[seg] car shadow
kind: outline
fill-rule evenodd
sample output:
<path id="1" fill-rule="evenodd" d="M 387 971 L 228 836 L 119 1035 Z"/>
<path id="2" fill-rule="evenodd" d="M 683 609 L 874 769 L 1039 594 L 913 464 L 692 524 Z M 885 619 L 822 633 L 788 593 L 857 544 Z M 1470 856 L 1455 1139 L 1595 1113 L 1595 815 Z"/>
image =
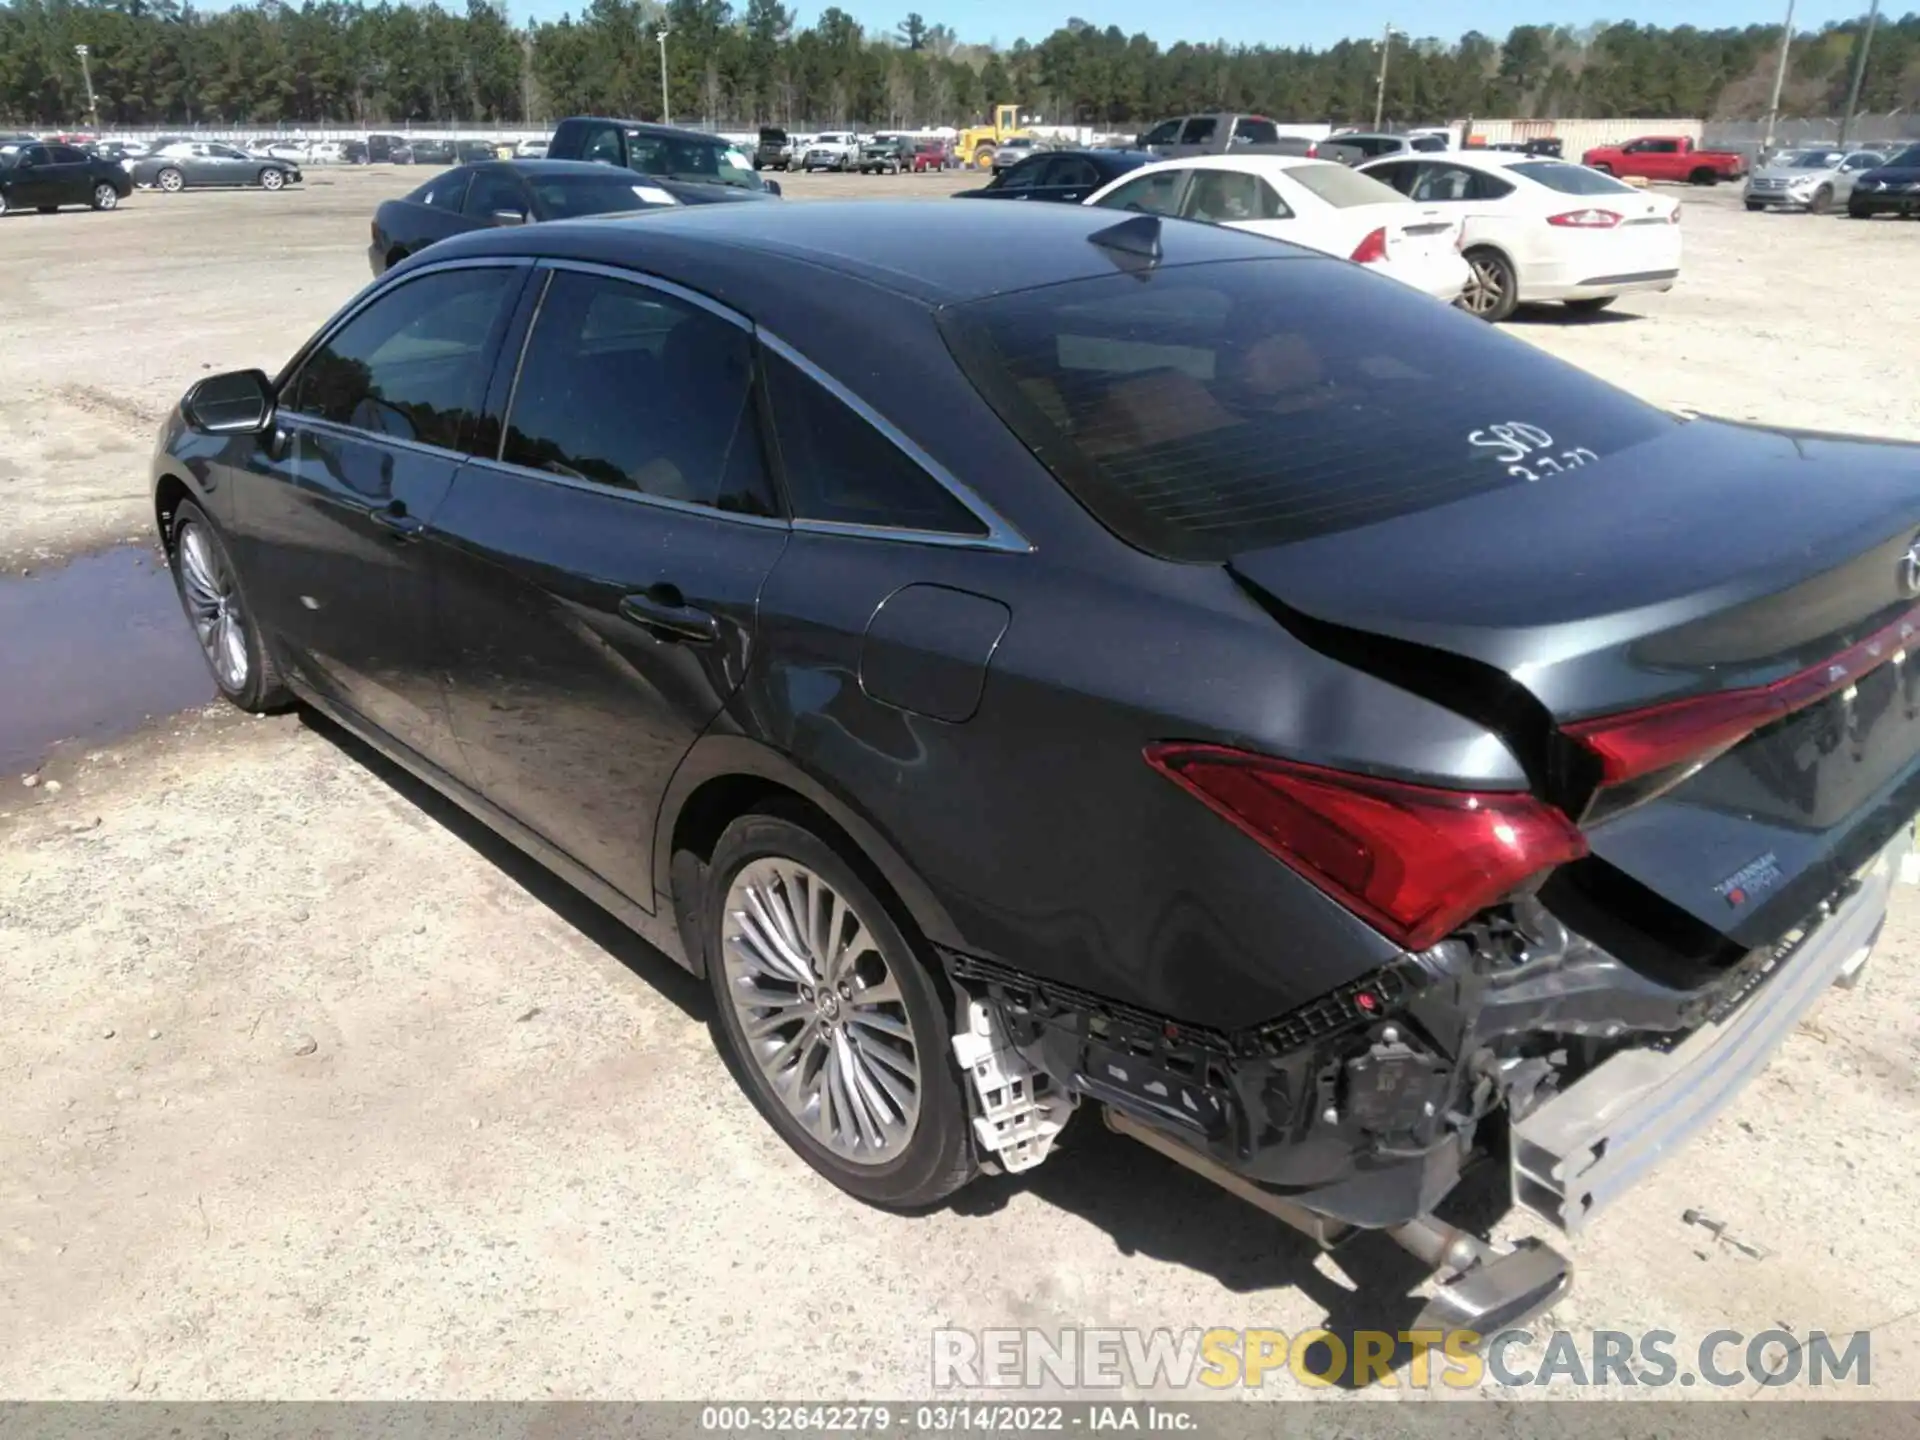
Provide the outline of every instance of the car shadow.
<path id="1" fill-rule="evenodd" d="M 1430 1275 L 1427 1267 L 1380 1232 L 1357 1231 L 1329 1253 L 1345 1284 L 1319 1267 L 1320 1247 L 1284 1223 L 1103 1125 L 1096 1105 L 1086 1104 L 1062 1134 L 1055 1154 L 1033 1171 L 980 1177 L 934 1209 L 969 1217 L 999 1214 L 1019 1195 L 1029 1195 L 1105 1231 L 1119 1253 L 1182 1266 L 1208 1276 L 1234 1294 L 1297 1289 L 1323 1312 L 1317 1326 L 1339 1341 L 1339 1349 L 1319 1341 L 1305 1352 L 1305 1369 L 1340 1388 L 1357 1389 L 1351 1361 L 1361 1332 L 1393 1337 L 1392 1350 L 1375 1349 L 1396 1376 L 1410 1364 L 1415 1349 L 1397 1338 L 1410 1329 L 1425 1300 L 1413 1293 Z M 710 1031 L 730 1075 L 750 1104 L 754 1093 L 722 1038 L 707 987 L 606 910 L 448 798 L 324 715 L 301 705 L 301 722 L 483 857 L 557 916 Z M 1508 1207 L 1505 1164 L 1497 1154 L 1470 1171 L 1437 1211 L 1448 1222 L 1484 1237 Z M 1207 1316 L 1196 1316 L 1194 1326 L 1209 1329 Z"/>
<path id="2" fill-rule="evenodd" d="M 615 916 L 450 799 L 324 715 L 304 705 L 298 711 L 303 723 L 471 848 L 562 920 L 697 1022 L 708 1023 L 711 1009 L 705 985 Z"/>
<path id="3" fill-rule="evenodd" d="M 1645 317 L 1634 312 L 1611 309 L 1594 312 L 1575 311 L 1556 303 L 1521 304 L 1508 319 L 1508 324 L 1557 326 L 1573 328 L 1603 326 L 1644 321 Z"/>

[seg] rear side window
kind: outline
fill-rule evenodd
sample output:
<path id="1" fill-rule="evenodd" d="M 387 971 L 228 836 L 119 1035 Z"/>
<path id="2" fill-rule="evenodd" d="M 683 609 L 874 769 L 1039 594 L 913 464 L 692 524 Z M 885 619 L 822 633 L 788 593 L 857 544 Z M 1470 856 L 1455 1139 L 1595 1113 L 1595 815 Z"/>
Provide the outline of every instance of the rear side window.
<path id="1" fill-rule="evenodd" d="M 527 210 L 526 198 L 519 184 L 510 173 L 496 170 L 484 170 L 474 174 L 464 208 L 469 217 L 489 218 L 500 211 L 525 215 Z"/>
<path id="2" fill-rule="evenodd" d="M 1343 165 L 1329 162 L 1311 162 L 1288 168 L 1287 178 L 1299 184 L 1330 205 L 1340 208 L 1404 201 L 1405 196 L 1371 175 L 1362 174 Z"/>
<path id="3" fill-rule="evenodd" d="M 1276 124 L 1270 120 L 1243 116 L 1236 121 L 1232 138 L 1237 143 L 1272 145 L 1278 143 L 1279 136 Z"/>
<path id="4" fill-rule="evenodd" d="M 1098 202 L 1101 208 L 1136 211 L 1165 215 L 1178 214 L 1188 175 L 1183 169 L 1169 169 L 1142 175 L 1116 188 Z"/>
<path id="5" fill-rule="evenodd" d="M 627 280 L 563 271 L 554 274 L 526 347 L 509 414 L 502 459 L 528 469 L 734 513 L 770 515 L 774 509 L 752 404 L 752 343 L 746 332 L 703 309 Z"/>
<path id="6" fill-rule="evenodd" d="M 50 148 L 50 156 L 53 163 L 62 164 L 70 164 L 85 163 L 89 157 L 83 152 L 75 148 L 64 146 L 55 146 Z"/>
<path id="7" fill-rule="evenodd" d="M 438 209 L 457 211 L 461 209 L 473 172 L 466 169 L 455 169 L 435 178 L 412 193 L 408 198 L 412 201 Z"/>
<path id="8" fill-rule="evenodd" d="M 1529 161 L 1509 166 L 1510 172 L 1562 193 L 1581 195 L 1632 193 L 1631 187 L 1609 176 L 1585 166 L 1553 161 Z"/>
<path id="9" fill-rule="evenodd" d="M 789 500 L 794 518 L 974 537 L 988 534 L 984 524 L 916 461 L 831 392 L 779 355 L 767 353 L 763 358 Z"/>
<path id="10" fill-rule="evenodd" d="M 1187 218 L 1209 223 L 1223 224 L 1257 220 L 1290 218 L 1291 213 L 1270 186 L 1257 176 L 1237 171 L 1203 169 L 1196 172 L 1182 213 Z"/>
<path id="11" fill-rule="evenodd" d="M 492 338 L 509 285 L 518 281 L 518 272 L 504 268 L 462 268 L 420 276 L 390 288 L 326 340 L 306 360 L 285 393 L 290 410 L 375 434 L 456 450 L 472 429 L 490 369 Z"/>
<path id="12" fill-rule="evenodd" d="M 1435 507 L 1470 495 L 1531 482 L 1579 484 L 1581 467 L 1664 433 L 1678 421 L 1584 373 L 1361 268 L 1321 259 L 1272 259 L 1118 274 L 988 298 L 945 311 L 942 322 L 956 357 L 995 410 L 1093 515 L 1126 541 L 1163 557 L 1204 562 Z"/>
<path id="13" fill-rule="evenodd" d="M 1186 123 L 1181 135 L 1180 144 L 1199 144 L 1211 141 L 1217 129 L 1217 118 L 1212 116 L 1190 118 Z"/>
<path id="14" fill-rule="evenodd" d="M 1161 145 L 1176 143 L 1183 121 L 1176 119 L 1164 122 L 1156 126 L 1143 137 L 1141 143 L 1145 145 Z"/>

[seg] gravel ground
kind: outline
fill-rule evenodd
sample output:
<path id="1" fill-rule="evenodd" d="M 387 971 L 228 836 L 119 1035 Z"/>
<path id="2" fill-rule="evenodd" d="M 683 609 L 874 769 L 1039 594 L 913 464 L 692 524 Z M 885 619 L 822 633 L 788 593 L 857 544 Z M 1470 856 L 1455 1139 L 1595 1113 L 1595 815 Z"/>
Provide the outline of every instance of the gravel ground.
<path id="1" fill-rule="evenodd" d="M 246 719 L 216 707 L 52 759 L 31 789 L 0 778 L 0 1340 L 0 1395 L 11 1397 L 893 1397 L 927 1394 L 934 1326 L 1403 1328 L 1418 1271 L 1384 1241 L 1323 1258 L 1269 1219 L 1085 1122 L 1038 1172 L 978 1183 L 937 1213 L 910 1219 L 867 1210 L 817 1180 L 759 1121 L 710 1048 L 703 989 L 417 785 L 319 722 Z M 1830 995 L 1725 1118 L 1601 1222 L 1576 1250 L 1581 1282 L 1540 1329 L 1672 1330 L 1687 1348 L 1714 1330 L 1873 1330 L 1872 1396 L 1920 1398 L 1920 1328 L 1903 1259 L 1920 1252 L 1911 1136 L 1920 1128 L 1920 900 L 1903 888 L 1864 987 Z M 0 380 L 0 557 L 29 569 L 145 530 L 145 455 L 162 409 L 196 373 L 277 362 L 365 279 L 364 228 L 374 202 L 418 180 L 405 170 L 340 173 L 288 194 L 137 194 L 121 213 L 0 220 L 0 255 L 12 280 Z M 1687 194 L 1689 254 L 1683 287 L 1584 323 L 1533 317 L 1512 332 L 1664 403 L 1914 437 L 1920 338 L 1851 298 L 1912 254 L 1920 228 L 1738 212 L 1725 194 Z M 794 177 L 791 195 L 942 193 L 958 178 Z M 1750 1386 L 1666 1391 L 1694 1399 L 1770 1394 Z M 1726 1225 L 1722 1238 L 1681 1218 L 1696 1206 Z"/>

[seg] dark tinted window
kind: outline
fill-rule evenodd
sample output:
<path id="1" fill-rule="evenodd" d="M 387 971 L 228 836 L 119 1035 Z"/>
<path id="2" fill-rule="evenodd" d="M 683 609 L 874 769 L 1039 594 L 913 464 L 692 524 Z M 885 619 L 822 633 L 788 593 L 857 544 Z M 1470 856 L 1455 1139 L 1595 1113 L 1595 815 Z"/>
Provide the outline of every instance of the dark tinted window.
<path id="1" fill-rule="evenodd" d="M 508 269 L 470 268 L 428 274 L 397 285 L 359 313 L 307 359 L 285 393 L 291 410 L 375 433 L 458 450 L 482 401 L 491 361 L 490 341 L 507 291 L 518 275 Z"/>
<path id="2" fill-rule="evenodd" d="M 1411 149 L 1421 152 L 1441 152 L 1449 149 L 1449 143 L 1445 138 L 1436 136 L 1421 136 L 1412 138 L 1409 143 Z"/>
<path id="3" fill-rule="evenodd" d="M 1514 188 L 1511 183 L 1467 166 L 1437 162 L 1425 162 L 1420 165 L 1420 174 L 1411 191 L 1411 198 L 1417 202 L 1455 202 L 1493 200 L 1511 193 Z"/>
<path id="4" fill-rule="evenodd" d="M 547 220 L 657 208 L 658 202 L 643 199 L 630 176 L 576 175 L 537 175 L 530 182 L 540 217 Z M 646 187 L 654 194 L 666 194 L 655 187 Z"/>
<path id="5" fill-rule="evenodd" d="M 1271 120 L 1242 116 L 1235 122 L 1233 140 L 1237 143 L 1271 145 L 1279 142 L 1277 126 Z"/>
<path id="6" fill-rule="evenodd" d="M 781 357 L 767 355 L 767 376 L 791 508 L 796 518 L 967 535 L 986 535 L 986 527 L 929 473 L 853 409 Z"/>
<path id="7" fill-rule="evenodd" d="M 517 181 L 510 173 L 489 169 L 475 171 L 464 205 L 465 213 L 471 217 L 490 218 L 499 210 L 525 215 L 527 207 L 525 197 Z"/>
<path id="8" fill-rule="evenodd" d="M 37 166 L 46 165 L 52 162 L 49 150 L 45 146 L 33 145 L 24 148 L 20 153 L 18 159 Z"/>
<path id="9" fill-rule="evenodd" d="M 64 164 L 85 163 L 89 157 L 83 152 L 75 148 L 64 146 L 52 146 L 49 152 L 53 163 Z"/>
<path id="10" fill-rule="evenodd" d="M 705 310 L 639 284 L 564 271 L 554 274 L 525 353 L 510 412 L 503 458 L 513 464 L 668 499 L 758 516 L 775 513 L 751 401 L 752 345 L 746 332 Z"/>
<path id="11" fill-rule="evenodd" d="M 1412 161 L 1399 161 L 1369 167 L 1364 174 L 1389 186 L 1403 195 L 1409 195 L 1418 181 L 1423 167 Z"/>
<path id="12" fill-rule="evenodd" d="M 1476 493 L 1529 482 L 1583 484 L 1578 467 L 1662 433 L 1677 421 L 1567 364 L 1341 261 L 1278 259 L 1114 275 L 985 299 L 944 312 L 959 360 L 998 412 L 1094 515 L 1124 538 L 1152 553 L 1206 561 L 1433 507 Z M 1520 456 L 1578 456 L 1529 471 L 1511 460 L 1521 435 Z"/>
<path id="13" fill-rule="evenodd" d="M 1198 144 L 1210 141 L 1217 131 L 1217 118 L 1212 116 L 1193 117 L 1187 121 L 1180 137 L 1180 144 Z"/>
<path id="14" fill-rule="evenodd" d="M 1048 157 L 1036 156 L 1019 161 L 1002 171 L 994 188 L 1002 190 L 1019 190 L 1031 188 L 1042 183 L 1042 172 L 1050 163 Z"/>
<path id="15" fill-rule="evenodd" d="M 1612 177 L 1582 165 L 1542 160 L 1515 164 L 1509 167 L 1512 173 L 1567 194 L 1588 195 L 1632 193 L 1632 188 Z"/>
<path id="16" fill-rule="evenodd" d="M 408 197 L 412 201 L 439 209 L 458 211 L 462 206 L 473 172 L 465 169 L 456 169 L 439 176 L 420 187 Z"/>
<path id="17" fill-rule="evenodd" d="M 586 138 L 581 155 L 582 160 L 623 166 L 625 160 L 618 128 L 611 126 L 600 126 L 591 130 Z"/>
<path id="18" fill-rule="evenodd" d="M 1176 142 L 1183 122 L 1179 118 L 1163 122 L 1152 129 L 1143 136 L 1141 141 L 1143 145 L 1157 145 L 1172 144 Z"/>
<path id="19" fill-rule="evenodd" d="M 1052 158 L 1045 173 L 1043 185 L 1060 187 L 1079 186 L 1094 188 L 1102 184 L 1099 172 L 1092 162 L 1083 156 L 1066 155 Z"/>
<path id="20" fill-rule="evenodd" d="M 1920 168 L 1920 147 L 1913 147 L 1896 154 L 1886 162 L 1889 168 L 1913 169 Z"/>

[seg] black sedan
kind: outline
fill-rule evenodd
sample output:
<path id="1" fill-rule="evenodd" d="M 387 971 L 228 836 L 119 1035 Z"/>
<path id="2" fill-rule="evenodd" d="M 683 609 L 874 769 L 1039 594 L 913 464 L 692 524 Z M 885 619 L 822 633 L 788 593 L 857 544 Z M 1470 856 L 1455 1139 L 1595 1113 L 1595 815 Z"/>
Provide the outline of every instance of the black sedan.
<path id="1" fill-rule="evenodd" d="M 462 165 L 433 178 L 403 198 L 383 202 L 375 213 L 368 259 L 375 276 L 431 244 L 470 230 L 695 204 L 762 199 L 764 194 L 644 177 L 596 162 L 529 160 Z"/>
<path id="2" fill-rule="evenodd" d="M 255 187 L 276 192 L 303 179 L 301 169 L 293 162 L 252 154 L 238 147 L 218 142 L 181 140 L 161 145 L 132 164 L 131 175 L 134 183 L 171 193 L 198 187 Z"/>
<path id="3" fill-rule="evenodd" d="M 87 206 L 97 210 L 113 210 L 134 188 L 125 170 L 119 165 L 69 145 L 28 142 L 0 142 L 0 216 L 12 210 L 33 209 L 47 214 L 67 205 Z"/>
<path id="4" fill-rule="evenodd" d="M 1920 718 L 1905 656 L 1920 621 L 1920 448 L 1680 419 L 1359 265 L 1229 229 L 1079 207 L 858 203 L 687 207 L 640 217 L 480 231 L 445 241 L 370 285 L 271 378 L 254 370 L 202 379 L 164 424 L 152 471 L 156 525 L 220 691 L 245 710 L 310 703 L 542 860 L 711 985 L 716 1028 L 765 1119 L 818 1172 L 870 1203 L 924 1207 L 981 1172 L 1039 1165 L 1075 1105 L 1326 1239 L 1366 1226 L 1455 1271 L 1417 1328 L 1502 1329 L 1559 1298 L 1568 1267 L 1537 1242 L 1503 1255 L 1429 1214 L 1504 1130 L 1517 1200 L 1576 1230 L 1736 1093 L 1834 980 L 1870 955 L 1920 793 Z"/>
<path id="5" fill-rule="evenodd" d="M 1039 152 L 995 172 L 987 186 L 957 193 L 954 198 L 979 199 L 1031 200 L 1077 204 L 1115 178 L 1157 158 L 1148 152 L 1128 149 L 1085 149 Z"/>
<path id="6" fill-rule="evenodd" d="M 1905 217 L 1920 214 L 1920 146 L 1913 146 L 1891 157 L 1886 164 L 1864 172 L 1858 177 L 1848 201 L 1848 215 L 1853 218 L 1869 218 L 1876 215 L 1892 213 Z"/>

